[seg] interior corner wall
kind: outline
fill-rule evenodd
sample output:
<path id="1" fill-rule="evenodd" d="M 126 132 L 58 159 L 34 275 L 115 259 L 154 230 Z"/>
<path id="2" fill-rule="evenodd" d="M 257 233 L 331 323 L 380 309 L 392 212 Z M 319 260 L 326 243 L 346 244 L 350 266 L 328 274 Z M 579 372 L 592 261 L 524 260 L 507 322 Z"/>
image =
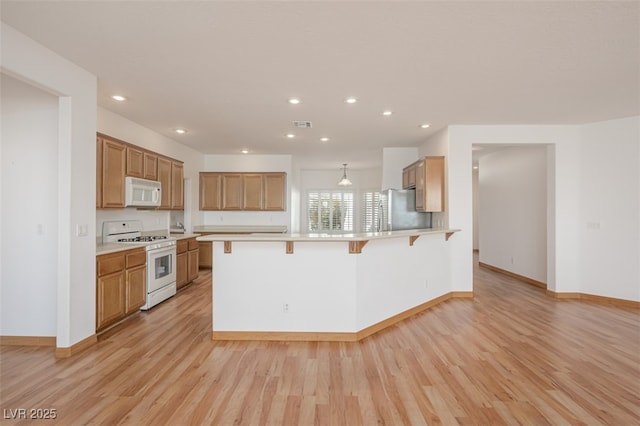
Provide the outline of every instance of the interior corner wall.
<path id="1" fill-rule="evenodd" d="M 96 77 L 5 24 L 0 22 L 0 40 L 2 53 L 0 66 L 3 73 L 57 96 L 58 105 L 57 162 L 57 249 L 55 253 L 57 265 L 56 292 L 56 315 L 56 343 L 58 347 L 69 347 L 95 334 L 95 286 L 86 284 L 95 282 L 95 256 L 96 252 L 95 217 L 95 194 L 96 186 L 95 163 L 96 148 L 95 143 L 96 124 L 97 82 Z M 86 227 L 89 235 L 78 235 L 75 230 L 79 227 Z M 33 228 L 31 223 L 17 223 L 17 227 Z"/>
<path id="2" fill-rule="evenodd" d="M 547 269 L 547 171 L 547 151 L 545 145 L 505 148 L 483 156 L 479 162 L 479 207 L 478 211 L 479 233 L 479 261 L 486 264 L 541 282 L 546 283 Z"/>
<path id="3" fill-rule="evenodd" d="M 2 215 L 1 227 L 2 263 L 0 283 L 0 336 L 56 336 L 56 306 L 57 282 L 57 261 L 56 256 L 58 236 L 58 202 L 57 198 L 58 176 L 58 165 L 55 160 L 58 150 L 58 98 L 37 88 L 2 74 L 0 91 L 2 130 Z"/>

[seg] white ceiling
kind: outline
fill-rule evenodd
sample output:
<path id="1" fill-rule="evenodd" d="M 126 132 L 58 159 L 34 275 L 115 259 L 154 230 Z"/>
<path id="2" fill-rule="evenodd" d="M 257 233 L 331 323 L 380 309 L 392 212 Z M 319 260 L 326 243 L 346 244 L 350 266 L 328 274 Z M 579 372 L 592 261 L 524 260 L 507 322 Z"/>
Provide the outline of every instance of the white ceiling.
<path id="1" fill-rule="evenodd" d="M 339 168 L 344 161 L 356 169 L 379 165 L 382 147 L 420 146 L 428 136 L 451 124 L 573 124 L 605 120 L 640 114 L 640 2 L 481 2 L 410 2 L 390 1 L 318 2 L 108 1 L 59 2 L 1 1 L 1 20 L 98 76 L 99 105 L 204 153 L 237 154 L 243 147 L 257 154 L 291 154 L 305 168 Z M 292 120 L 311 120 L 312 129 L 293 129 Z M 118 104 L 109 98 L 114 92 L 126 95 L 129 101 Z M 359 98 L 355 106 L 343 103 L 347 95 Z M 291 106 L 286 99 L 299 96 L 303 103 Z M 173 133 L 177 127 L 189 129 L 185 136 Z M 380 115 L 385 108 L 395 112 L 390 117 Z M 298 136 L 291 141 L 284 136 L 292 131 Z M 418 128 L 424 121 L 432 124 L 429 129 Z M 332 138 L 328 143 L 319 142 L 321 136 Z"/>

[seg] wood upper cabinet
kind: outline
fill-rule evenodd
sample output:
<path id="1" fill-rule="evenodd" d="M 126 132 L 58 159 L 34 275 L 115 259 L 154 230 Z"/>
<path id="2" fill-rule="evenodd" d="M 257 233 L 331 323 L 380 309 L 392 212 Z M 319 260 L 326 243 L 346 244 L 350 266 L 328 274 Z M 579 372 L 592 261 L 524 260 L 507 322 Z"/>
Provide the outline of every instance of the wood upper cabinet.
<path id="1" fill-rule="evenodd" d="M 263 173 L 263 180 L 264 195 L 263 206 L 263 210 L 276 211 L 284 211 L 286 208 L 286 173 Z"/>
<path id="2" fill-rule="evenodd" d="M 157 161 L 157 179 L 161 184 L 161 203 L 159 207 L 161 209 L 171 209 L 171 194 L 172 172 L 172 162 L 169 158 L 159 157 Z"/>
<path id="3" fill-rule="evenodd" d="M 126 176 L 130 176 L 134 177 L 143 178 L 144 176 L 144 153 L 142 149 L 139 149 L 133 146 L 126 146 Z"/>
<path id="4" fill-rule="evenodd" d="M 131 250 L 96 256 L 96 330 L 100 330 L 122 319 L 128 315 L 136 311 L 146 303 L 146 253 L 143 247 Z"/>
<path id="5" fill-rule="evenodd" d="M 226 173 L 222 175 L 222 210 L 242 210 L 243 206 L 243 183 L 242 174 L 238 173 L 233 174 L 231 173 Z"/>
<path id="6" fill-rule="evenodd" d="M 157 180 L 157 174 L 158 156 L 155 154 L 149 152 L 145 152 L 143 161 L 144 165 L 144 178 L 151 180 Z"/>
<path id="7" fill-rule="evenodd" d="M 423 212 L 444 212 L 444 197 L 445 190 L 444 183 L 444 157 L 441 156 L 437 157 L 426 157 L 416 165 L 416 210 Z"/>
<path id="8" fill-rule="evenodd" d="M 286 173 L 281 172 L 261 173 L 236 173 L 214 172 L 201 172 L 199 181 L 200 203 L 200 210 L 234 210 L 257 211 L 284 211 L 286 207 Z"/>
<path id="9" fill-rule="evenodd" d="M 199 204 L 200 210 L 222 210 L 221 195 L 221 187 L 222 175 L 219 173 L 214 173 L 200 172 L 199 177 Z"/>
<path id="10" fill-rule="evenodd" d="M 160 209 L 169 209 L 184 210 L 184 192 L 183 188 L 184 172 L 183 162 L 163 156 L 117 139 L 98 133 L 96 140 L 96 208 L 123 208 L 125 201 L 125 176 L 137 177 L 162 182 L 162 192 Z"/>
<path id="11" fill-rule="evenodd" d="M 103 141 L 101 137 L 97 137 L 96 140 L 96 208 L 102 208 L 102 183 L 103 173 L 102 169 L 103 149 Z"/>
<path id="12" fill-rule="evenodd" d="M 417 175 L 416 170 L 419 162 L 417 162 L 410 165 L 403 169 L 402 181 L 402 185 L 403 189 L 410 189 L 416 187 L 416 177 Z"/>
<path id="13" fill-rule="evenodd" d="M 175 161 L 172 161 L 171 166 L 171 209 L 176 210 L 184 210 L 184 190 L 183 192 L 184 184 L 184 170 L 183 163 Z"/>
<path id="14" fill-rule="evenodd" d="M 243 184 L 243 197 L 242 210 L 261 210 L 263 206 L 263 174 L 243 174 L 242 180 Z"/>
<path id="15" fill-rule="evenodd" d="M 126 153 L 126 146 L 119 142 L 105 138 L 103 138 L 102 149 L 102 198 L 101 207 L 106 208 L 123 208 L 125 203 L 125 189 L 124 185 L 125 175 Z"/>

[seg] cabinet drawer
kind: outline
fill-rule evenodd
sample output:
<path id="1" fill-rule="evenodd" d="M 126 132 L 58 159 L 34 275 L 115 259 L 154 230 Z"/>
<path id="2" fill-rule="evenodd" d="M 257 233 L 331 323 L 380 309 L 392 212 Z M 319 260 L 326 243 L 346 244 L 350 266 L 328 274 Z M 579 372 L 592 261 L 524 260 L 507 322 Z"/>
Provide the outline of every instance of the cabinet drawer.
<path id="1" fill-rule="evenodd" d="M 188 240 L 188 250 L 190 251 L 198 249 L 199 247 L 198 241 L 194 238 L 192 238 Z"/>
<path id="2" fill-rule="evenodd" d="M 146 252 L 143 248 L 139 250 L 131 251 L 126 253 L 126 268 L 131 268 L 137 266 L 146 265 Z"/>
<path id="3" fill-rule="evenodd" d="M 177 254 L 179 254 L 183 253 L 187 251 L 189 246 L 189 241 L 185 239 L 183 239 L 177 241 Z"/>
<path id="4" fill-rule="evenodd" d="M 98 277 L 122 271 L 125 269 L 125 257 L 124 253 L 113 253 L 115 254 L 102 255 L 97 257 L 97 273 Z"/>

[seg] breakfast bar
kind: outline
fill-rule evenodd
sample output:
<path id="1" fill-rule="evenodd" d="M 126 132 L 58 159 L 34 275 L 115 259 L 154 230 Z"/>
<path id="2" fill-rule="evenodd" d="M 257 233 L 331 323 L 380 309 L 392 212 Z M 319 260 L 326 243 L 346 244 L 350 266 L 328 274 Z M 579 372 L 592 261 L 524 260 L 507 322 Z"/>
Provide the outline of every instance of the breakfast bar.
<path id="1" fill-rule="evenodd" d="M 374 233 L 332 234 L 265 234 L 200 236 L 198 241 L 213 241 L 212 260 L 212 313 L 213 317 L 212 338 L 216 340 L 303 340 L 356 341 L 451 297 L 472 297 L 472 292 L 453 292 L 451 284 L 451 265 L 448 241 L 459 229 L 417 229 Z"/>

